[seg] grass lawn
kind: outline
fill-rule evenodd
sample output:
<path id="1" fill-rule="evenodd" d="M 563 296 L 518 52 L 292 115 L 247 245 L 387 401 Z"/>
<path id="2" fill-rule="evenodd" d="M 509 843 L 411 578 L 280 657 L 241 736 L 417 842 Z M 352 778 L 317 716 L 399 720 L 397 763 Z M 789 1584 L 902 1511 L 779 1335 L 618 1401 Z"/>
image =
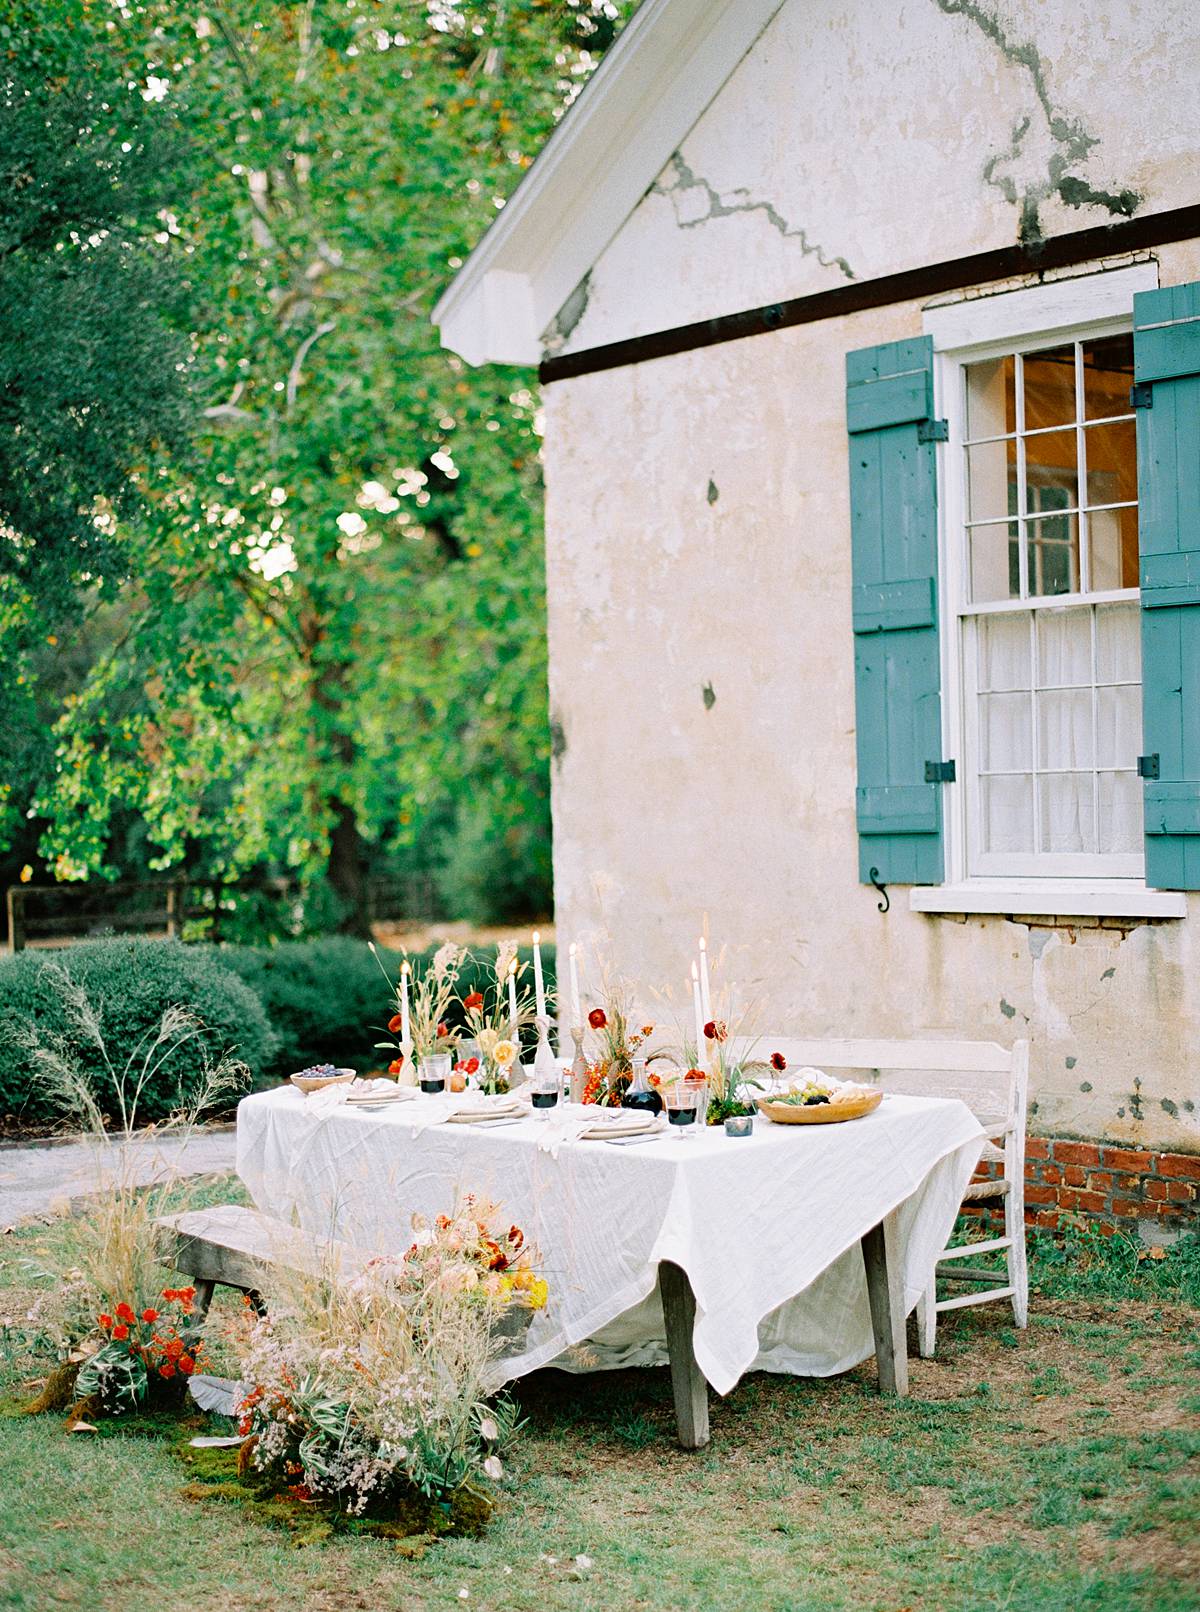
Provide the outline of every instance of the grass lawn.
<path id="1" fill-rule="evenodd" d="M 1200 1607 L 1200 1252 L 1195 1244 L 1140 1262 L 1129 1245 L 1079 1244 L 1063 1253 L 1044 1240 L 1034 1247 L 1032 1324 L 1019 1334 L 1003 1305 L 959 1313 L 939 1329 L 939 1358 L 912 1362 L 912 1398 L 887 1404 L 875 1395 L 873 1363 L 827 1382 L 753 1376 L 713 1406 L 711 1447 L 691 1456 L 677 1450 L 665 1370 L 573 1377 L 545 1371 L 518 1386 L 527 1429 L 509 1456 L 500 1512 L 485 1538 L 428 1543 L 336 1536 L 304 1543 L 284 1526 L 265 1527 L 228 1499 L 202 1498 L 178 1452 L 162 1437 L 66 1435 L 58 1417 L 0 1419 L 0 1606 L 38 1612 L 48 1609 L 285 1608 L 313 1612 L 386 1612 L 462 1605 L 496 1609 L 710 1608 L 742 1612 L 1196 1612 Z M 70 1241 L 69 1221 L 5 1237 L 0 1268 L 0 1320 L 23 1314 L 21 1258 Z M 18 1386 L 30 1363 L 10 1354 L 6 1387 Z M 569 1576 L 577 1552 L 594 1562 L 584 1579 Z"/>

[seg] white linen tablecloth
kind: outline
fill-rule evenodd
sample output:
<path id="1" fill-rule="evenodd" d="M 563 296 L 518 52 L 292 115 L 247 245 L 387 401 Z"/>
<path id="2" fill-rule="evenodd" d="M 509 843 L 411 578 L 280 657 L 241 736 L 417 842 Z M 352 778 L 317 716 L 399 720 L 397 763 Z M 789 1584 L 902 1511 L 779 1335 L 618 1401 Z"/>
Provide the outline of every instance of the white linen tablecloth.
<path id="1" fill-rule="evenodd" d="M 873 1115 L 841 1124 L 780 1126 L 757 1118 L 753 1137 L 735 1140 L 716 1129 L 680 1142 L 674 1134 L 631 1147 L 596 1141 L 565 1142 L 556 1155 L 536 1147 L 541 1121 L 531 1118 L 509 1126 L 438 1125 L 414 1135 L 401 1103 L 393 1109 L 314 1108 L 293 1088 L 246 1097 L 238 1108 L 237 1169 L 258 1209 L 376 1252 L 402 1252 L 411 1243 L 411 1216 L 446 1213 L 464 1191 L 494 1197 L 541 1251 L 551 1299 L 534 1320 L 525 1353 L 503 1363 L 507 1379 L 549 1364 L 574 1370 L 666 1362 L 664 1327 L 656 1291 L 658 1263 L 668 1259 L 687 1271 L 696 1299 L 694 1355 L 709 1384 L 724 1395 L 749 1368 L 822 1376 L 844 1371 L 875 1353 L 859 1238 L 898 1210 L 906 1314 L 917 1299 L 954 1223 L 963 1192 L 982 1150 L 983 1128 L 961 1101 L 888 1095 Z"/>

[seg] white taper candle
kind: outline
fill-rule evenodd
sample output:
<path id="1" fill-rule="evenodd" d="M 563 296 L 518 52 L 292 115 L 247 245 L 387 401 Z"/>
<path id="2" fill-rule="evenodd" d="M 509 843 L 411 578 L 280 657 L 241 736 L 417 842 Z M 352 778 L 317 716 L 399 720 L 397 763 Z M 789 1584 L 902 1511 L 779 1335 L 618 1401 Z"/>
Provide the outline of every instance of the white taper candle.
<path id="1" fill-rule="evenodd" d="M 706 941 L 702 935 L 699 940 L 700 962 L 700 993 L 701 1005 L 705 1023 L 711 1019 L 711 1006 L 710 987 Z"/>
<path id="2" fill-rule="evenodd" d="M 576 943 L 572 942 L 569 947 L 570 969 L 570 978 L 572 995 L 573 1025 L 577 1027 L 582 1027 L 583 1022 Z"/>
<path id="3" fill-rule="evenodd" d="M 539 1019 L 546 1017 L 546 1003 L 540 946 L 540 932 L 533 931 L 533 959 L 535 992 L 536 1014 Z"/>

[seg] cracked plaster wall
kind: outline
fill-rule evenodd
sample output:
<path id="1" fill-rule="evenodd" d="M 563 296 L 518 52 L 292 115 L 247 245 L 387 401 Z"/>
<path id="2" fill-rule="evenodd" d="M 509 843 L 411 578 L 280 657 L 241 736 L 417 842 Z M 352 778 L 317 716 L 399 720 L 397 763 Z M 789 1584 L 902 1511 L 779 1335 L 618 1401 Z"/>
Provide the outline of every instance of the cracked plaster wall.
<path id="1" fill-rule="evenodd" d="M 1200 136 L 1200 7 L 1182 0 L 886 0 L 788 0 L 594 267 L 583 296 L 576 295 L 548 333 L 548 351 L 572 351 L 912 267 L 1193 201 Z"/>
<path id="2" fill-rule="evenodd" d="M 921 333 L 922 309 L 914 302 L 557 383 L 545 389 L 556 910 L 560 937 L 606 948 L 633 977 L 669 990 L 687 1020 L 686 973 L 704 912 L 742 995 L 762 1000 L 761 1027 L 785 1033 L 1032 1038 L 1034 1127 L 1167 1149 L 1200 1150 L 1200 896 L 1189 897 L 1190 918 L 1131 929 L 1030 927 L 995 916 L 949 921 L 910 913 L 903 888 L 881 916 L 874 890 L 858 885 L 854 809 L 854 686 L 844 388 L 845 351 Z M 1200 279 L 1200 242 L 1158 252 L 1162 284 Z M 799 256 L 802 273 L 834 277 L 762 214 L 732 222 Z M 721 305 L 751 303 L 749 261 L 726 273 Z M 663 296 L 671 302 L 673 267 L 663 266 Z M 680 237 L 702 243 L 707 225 Z M 819 219 L 812 239 L 833 238 Z"/>

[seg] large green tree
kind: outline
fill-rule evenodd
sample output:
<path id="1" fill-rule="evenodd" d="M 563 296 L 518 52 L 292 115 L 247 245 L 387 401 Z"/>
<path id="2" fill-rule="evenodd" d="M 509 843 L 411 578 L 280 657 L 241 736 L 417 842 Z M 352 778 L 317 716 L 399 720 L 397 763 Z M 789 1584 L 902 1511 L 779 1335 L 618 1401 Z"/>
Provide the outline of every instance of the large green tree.
<path id="1" fill-rule="evenodd" d="M 196 288 L 201 310 L 193 338 L 205 429 L 168 477 L 141 477 L 142 512 L 124 535 L 136 551 L 134 588 L 112 606 L 111 644 L 59 715 L 55 765 L 39 796 L 44 853 L 64 875 L 111 870 L 115 814 L 132 809 L 146 826 L 154 863 L 233 871 L 273 863 L 329 880 L 347 926 L 363 925 L 362 881 L 373 856 L 437 852 L 478 909 L 541 907 L 549 891 L 548 753 L 537 400 L 532 374 L 470 369 L 440 349 L 428 318 L 433 299 L 503 202 L 621 18 L 617 5 L 386 0 L 226 0 L 200 14 L 171 0 L 149 0 L 101 17 L 100 48 L 145 95 L 158 98 L 191 142 L 187 178 L 163 212 L 163 244 Z"/>

